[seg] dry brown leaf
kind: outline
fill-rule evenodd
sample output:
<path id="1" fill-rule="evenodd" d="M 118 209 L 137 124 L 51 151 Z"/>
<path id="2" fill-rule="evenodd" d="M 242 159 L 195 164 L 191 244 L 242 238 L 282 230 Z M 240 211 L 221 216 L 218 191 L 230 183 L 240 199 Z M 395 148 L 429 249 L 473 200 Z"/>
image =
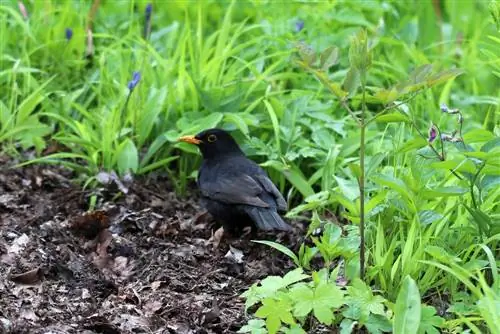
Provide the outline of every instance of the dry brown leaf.
<path id="1" fill-rule="evenodd" d="M 34 269 L 23 273 L 14 275 L 10 275 L 9 279 L 14 282 L 16 283 L 29 285 L 31 284 L 35 284 L 39 282 L 43 279 L 43 273 L 40 267 L 38 267 Z"/>

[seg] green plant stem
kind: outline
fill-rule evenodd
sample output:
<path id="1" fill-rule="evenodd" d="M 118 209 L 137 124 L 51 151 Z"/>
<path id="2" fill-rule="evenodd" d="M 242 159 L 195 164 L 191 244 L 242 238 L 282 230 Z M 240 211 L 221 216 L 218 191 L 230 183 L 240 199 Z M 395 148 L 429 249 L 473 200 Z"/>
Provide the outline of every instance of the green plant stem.
<path id="1" fill-rule="evenodd" d="M 470 191 L 472 202 L 474 209 L 478 210 L 479 208 L 475 197 L 474 190 L 474 186 L 480 173 L 482 170 L 486 165 L 486 164 L 487 163 L 483 162 L 477 171 L 470 183 Z M 479 186 L 478 189 L 480 190 Z"/>
<path id="2" fill-rule="evenodd" d="M 361 77 L 362 87 L 362 109 L 360 121 L 360 164 L 359 189 L 360 191 L 360 224 L 359 228 L 360 234 L 360 277 L 363 281 L 365 273 L 365 200 L 365 144 L 366 126 L 365 121 L 366 109 L 366 73 L 362 73 Z"/>

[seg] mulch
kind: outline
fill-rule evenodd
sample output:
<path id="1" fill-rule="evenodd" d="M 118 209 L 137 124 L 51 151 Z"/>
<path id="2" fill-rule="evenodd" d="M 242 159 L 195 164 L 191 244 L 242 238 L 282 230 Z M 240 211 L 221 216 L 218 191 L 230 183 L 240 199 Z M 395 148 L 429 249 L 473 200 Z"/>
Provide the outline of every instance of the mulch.
<path id="1" fill-rule="evenodd" d="M 167 179 L 160 175 L 152 175 L 147 178 L 134 180 L 126 186 L 126 195 L 111 186 L 84 190 L 74 182 L 72 173 L 58 166 L 34 165 L 22 168 L 9 168 L 10 160 L 0 157 L 0 332 L 14 333 L 235 333 L 248 319 L 241 294 L 252 284 L 269 275 L 281 275 L 294 267 L 288 258 L 267 246 L 251 242 L 251 238 L 271 240 L 281 242 L 295 250 L 303 233 L 296 222 L 293 234 L 224 235 L 217 247 L 221 235 L 215 232 L 219 226 L 198 206 L 195 189 L 192 196 L 185 198 L 177 197 Z M 92 199 L 96 199 L 95 211 L 87 211 Z"/>

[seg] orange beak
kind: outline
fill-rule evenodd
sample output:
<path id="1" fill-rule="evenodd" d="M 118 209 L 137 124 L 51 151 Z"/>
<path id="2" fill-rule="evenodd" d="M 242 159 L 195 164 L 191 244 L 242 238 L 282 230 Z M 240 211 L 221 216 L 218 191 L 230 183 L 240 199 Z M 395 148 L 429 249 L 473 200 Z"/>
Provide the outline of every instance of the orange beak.
<path id="1" fill-rule="evenodd" d="M 195 136 L 183 136 L 178 139 L 178 141 L 180 141 L 196 145 L 198 145 L 203 142 L 202 141 L 198 139 L 195 138 Z"/>

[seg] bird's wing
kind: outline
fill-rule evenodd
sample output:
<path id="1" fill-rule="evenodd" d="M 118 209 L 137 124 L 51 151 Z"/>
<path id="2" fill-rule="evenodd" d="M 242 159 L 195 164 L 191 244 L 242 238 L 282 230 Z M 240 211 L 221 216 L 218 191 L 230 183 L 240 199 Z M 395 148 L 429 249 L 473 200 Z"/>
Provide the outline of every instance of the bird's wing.
<path id="1" fill-rule="evenodd" d="M 257 175 L 256 177 L 257 179 L 264 188 L 266 192 L 267 192 L 275 198 L 278 210 L 281 211 L 286 211 L 287 209 L 287 203 L 286 201 L 280 192 L 271 180 L 265 175 Z"/>
<path id="2" fill-rule="evenodd" d="M 214 200 L 229 204 L 242 204 L 266 208 L 271 206 L 257 196 L 266 189 L 256 180 L 246 174 L 237 174 L 235 175 L 227 175 L 223 178 L 220 178 L 216 181 L 205 181 L 200 183 L 200 188 L 202 195 L 211 199 Z"/>

